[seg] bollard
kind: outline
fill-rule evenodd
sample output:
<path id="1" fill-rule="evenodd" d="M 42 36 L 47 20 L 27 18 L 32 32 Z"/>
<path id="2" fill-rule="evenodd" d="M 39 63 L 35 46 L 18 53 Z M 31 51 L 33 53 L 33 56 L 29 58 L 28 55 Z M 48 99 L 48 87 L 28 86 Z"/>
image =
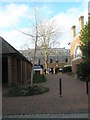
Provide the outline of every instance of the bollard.
<path id="1" fill-rule="evenodd" d="M 86 90 L 88 96 L 88 77 L 86 77 Z"/>
<path id="2" fill-rule="evenodd" d="M 60 93 L 60 97 L 62 97 L 62 90 L 61 81 L 61 77 L 59 83 Z"/>

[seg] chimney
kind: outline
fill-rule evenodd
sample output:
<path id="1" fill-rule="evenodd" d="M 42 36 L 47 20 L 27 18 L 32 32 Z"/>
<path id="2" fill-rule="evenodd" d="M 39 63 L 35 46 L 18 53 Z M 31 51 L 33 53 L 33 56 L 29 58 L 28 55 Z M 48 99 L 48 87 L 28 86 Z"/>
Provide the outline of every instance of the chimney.
<path id="1" fill-rule="evenodd" d="M 84 27 L 84 16 L 80 16 L 79 20 L 80 28 L 80 32 Z"/>
<path id="2" fill-rule="evenodd" d="M 72 28 L 72 36 L 75 37 L 76 35 L 76 26 L 72 26 L 71 30 Z"/>

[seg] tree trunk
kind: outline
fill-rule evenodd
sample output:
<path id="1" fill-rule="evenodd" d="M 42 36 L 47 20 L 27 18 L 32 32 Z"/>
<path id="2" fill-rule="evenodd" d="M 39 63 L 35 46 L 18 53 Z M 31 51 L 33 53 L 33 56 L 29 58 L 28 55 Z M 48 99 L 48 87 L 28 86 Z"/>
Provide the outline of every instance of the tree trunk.
<path id="1" fill-rule="evenodd" d="M 48 71 L 48 61 L 45 61 L 45 62 L 46 74 Z"/>
<path id="2" fill-rule="evenodd" d="M 34 68 L 35 60 L 37 47 L 38 34 L 37 27 L 37 20 L 36 7 L 36 1 L 35 4 L 35 33 L 36 31 L 35 35 L 36 33 L 35 42 L 35 46 L 34 55 L 33 64 L 31 76 L 31 86 L 33 86 L 33 80 Z"/>
<path id="3" fill-rule="evenodd" d="M 33 86 L 33 80 L 34 70 L 34 66 L 35 62 L 33 62 L 31 74 L 31 86 Z"/>

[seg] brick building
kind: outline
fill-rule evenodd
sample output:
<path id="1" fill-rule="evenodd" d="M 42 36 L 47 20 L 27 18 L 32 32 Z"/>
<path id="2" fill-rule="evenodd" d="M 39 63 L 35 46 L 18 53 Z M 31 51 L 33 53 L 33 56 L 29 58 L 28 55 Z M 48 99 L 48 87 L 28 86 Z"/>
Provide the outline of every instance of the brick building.
<path id="1" fill-rule="evenodd" d="M 48 60 L 48 69 L 49 67 L 52 71 L 53 69 L 53 73 L 57 73 L 59 70 L 59 69 L 64 67 L 64 65 L 66 65 L 70 64 L 70 49 L 60 48 L 50 48 L 50 54 Z M 42 56 L 42 55 L 41 55 L 39 50 L 38 49 L 36 53 L 35 64 L 39 64 L 44 66 L 42 67 L 45 68 L 45 62 Z M 34 49 L 29 49 L 31 50 L 20 50 L 21 53 L 26 57 L 33 62 L 33 59 Z M 43 54 L 43 56 L 45 52 L 43 48 L 42 50 L 41 50 Z"/>
<path id="2" fill-rule="evenodd" d="M 0 38 L 0 47 L 2 47 L 2 84 L 8 84 L 10 86 L 20 84 L 22 84 L 28 80 L 30 80 L 31 76 L 31 72 L 32 66 L 31 62 L 26 58 L 18 51 L 8 43 L 1 37 Z"/>
<path id="3" fill-rule="evenodd" d="M 72 26 L 72 35 L 73 37 L 70 44 L 71 50 L 71 55 L 72 67 L 72 71 L 75 72 L 76 72 L 76 65 L 83 61 L 82 58 L 82 51 L 80 49 L 80 42 L 81 44 L 80 37 L 80 32 L 76 35 L 76 26 Z M 81 16 L 79 19 L 80 31 L 84 28 L 84 16 Z"/>

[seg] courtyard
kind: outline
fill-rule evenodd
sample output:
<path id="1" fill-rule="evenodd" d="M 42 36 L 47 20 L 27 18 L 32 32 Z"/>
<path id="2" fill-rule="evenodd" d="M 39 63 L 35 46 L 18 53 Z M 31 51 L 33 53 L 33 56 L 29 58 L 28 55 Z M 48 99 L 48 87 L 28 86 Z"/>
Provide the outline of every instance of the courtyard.
<path id="1" fill-rule="evenodd" d="M 57 74 L 55 75 L 46 75 L 47 81 L 48 82 L 42 83 L 38 83 L 38 85 L 46 87 L 49 87 L 49 92 L 42 94 L 33 96 L 21 97 L 3 97 L 2 109 L 3 115 L 12 114 L 12 115 L 19 114 L 54 114 L 71 113 L 88 113 L 88 95 L 86 93 L 86 83 L 81 81 L 74 77 L 69 76 L 65 74 Z M 60 97 L 59 83 L 59 79 L 61 78 L 62 82 L 62 97 Z"/>

